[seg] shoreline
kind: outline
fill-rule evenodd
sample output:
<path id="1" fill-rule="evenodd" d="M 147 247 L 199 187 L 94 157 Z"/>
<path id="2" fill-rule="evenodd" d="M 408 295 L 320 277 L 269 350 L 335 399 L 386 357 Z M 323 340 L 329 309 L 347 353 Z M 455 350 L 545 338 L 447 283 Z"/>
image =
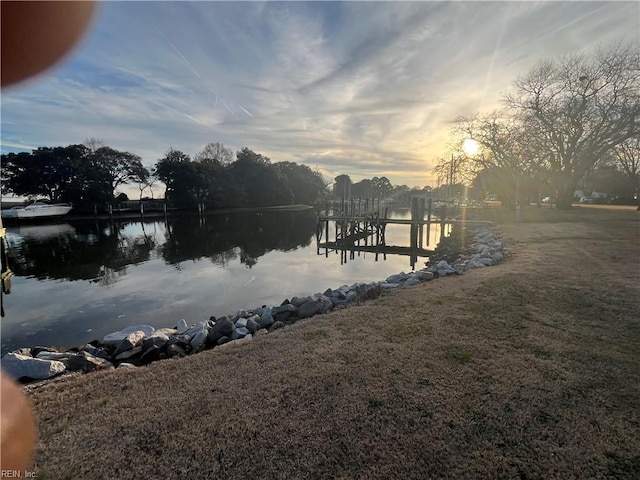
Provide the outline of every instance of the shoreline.
<path id="1" fill-rule="evenodd" d="M 139 212 L 113 210 L 113 215 L 107 213 L 91 214 L 80 213 L 76 214 L 70 213 L 61 217 L 54 217 L 31 219 L 23 219 L 3 218 L 3 223 L 10 226 L 33 224 L 62 223 L 69 221 L 108 220 L 139 220 L 169 217 L 173 217 L 181 215 L 197 216 L 200 215 L 212 215 L 240 213 L 258 213 L 274 211 L 293 212 L 309 210 L 314 210 L 314 206 L 298 204 L 298 205 L 271 206 L 269 207 L 249 207 L 206 210 L 200 213 L 196 210 L 180 209 L 169 209 L 166 213 L 161 210 L 151 210 L 145 211 L 143 215 Z"/>
<path id="2" fill-rule="evenodd" d="M 19 348 L 2 357 L 2 365 L 15 380 L 23 379 L 29 383 L 40 380 L 54 379 L 61 375 L 79 371 L 86 373 L 103 369 L 144 366 L 156 361 L 182 357 L 224 345 L 245 342 L 255 336 L 274 331 L 302 320 L 338 309 L 350 307 L 378 297 L 386 290 L 419 284 L 443 276 L 458 274 L 473 268 L 480 268 L 498 263 L 503 259 L 503 245 L 486 225 L 470 224 L 464 227 L 458 224 L 452 232 L 471 232 L 474 252 L 465 256 L 463 250 L 468 247 L 467 242 L 459 243 L 461 235 L 453 235 L 441 242 L 433 256 L 438 261 L 426 268 L 408 274 L 403 272 L 392 275 L 382 281 L 345 285 L 301 298 L 295 297 L 286 299 L 279 305 L 266 306 L 250 309 L 240 309 L 235 313 L 189 325 L 183 320 L 175 327 L 155 328 L 148 325 L 132 325 L 118 332 L 113 332 L 102 339 L 72 348 L 42 346 Z M 452 260 L 451 243 L 457 247 L 456 261 Z M 447 251 L 446 255 L 438 253 L 438 249 Z"/>

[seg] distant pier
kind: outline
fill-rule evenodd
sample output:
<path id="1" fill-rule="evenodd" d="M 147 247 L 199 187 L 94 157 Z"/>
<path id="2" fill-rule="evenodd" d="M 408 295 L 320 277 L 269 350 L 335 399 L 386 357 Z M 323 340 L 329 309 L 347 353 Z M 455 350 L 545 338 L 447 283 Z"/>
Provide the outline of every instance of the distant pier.
<path id="1" fill-rule="evenodd" d="M 410 268 L 414 268 L 419 257 L 429 257 L 435 251 L 427 248 L 430 244 L 430 235 L 431 225 L 440 225 L 440 239 L 446 236 L 453 224 L 470 223 L 482 223 L 471 221 L 448 218 L 448 214 L 457 215 L 458 209 L 443 204 L 434 207 L 432 199 L 420 198 L 412 198 L 411 219 L 400 219 L 388 218 L 388 208 L 386 207 L 381 211 L 380 203 L 373 200 L 342 202 L 333 206 L 327 205 L 323 214 L 319 215 L 316 235 L 317 245 L 317 254 L 328 256 L 330 252 L 340 253 L 342 263 L 355 259 L 355 254 L 361 252 L 374 253 L 376 262 L 381 254 L 385 260 L 387 254 L 410 256 Z M 387 225 L 409 225 L 409 246 L 388 245 L 386 239 L 386 229 Z M 330 238 L 329 224 L 334 223 L 333 238 Z"/>

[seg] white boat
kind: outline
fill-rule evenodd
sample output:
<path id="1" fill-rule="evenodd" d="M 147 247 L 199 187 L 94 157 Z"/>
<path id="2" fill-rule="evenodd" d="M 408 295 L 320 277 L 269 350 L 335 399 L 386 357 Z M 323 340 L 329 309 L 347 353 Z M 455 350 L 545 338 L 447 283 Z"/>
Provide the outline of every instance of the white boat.
<path id="1" fill-rule="evenodd" d="M 52 217 L 66 215 L 72 208 L 72 206 L 68 204 L 47 204 L 40 202 L 35 202 L 25 206 L 18 206 L 5 210 L 1 212 L 3 218 L 8 219 L 34 219 Z"/>

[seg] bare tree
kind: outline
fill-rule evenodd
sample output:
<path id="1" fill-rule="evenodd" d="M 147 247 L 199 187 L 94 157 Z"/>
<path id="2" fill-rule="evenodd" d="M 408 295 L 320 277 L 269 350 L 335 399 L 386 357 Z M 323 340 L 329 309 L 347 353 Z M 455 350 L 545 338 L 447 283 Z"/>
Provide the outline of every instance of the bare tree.
<path id="1" fill-rule="evenodd" d="M 482 172 L 491 172 L 498 177 L 503 184 L 500 189 L 500 199 L 507 208 L 513 208 L 516 203 L 522 203 L 522 193 L 529 193 L 521 187 L 525 184 L 529 184 L 531 179 L 540 175 L 545 158 L 536 147 L 536 139 L 519 120 L 505 111 L 497 111 L 484 116 L 478 115 L 469 118 L 461 117 L 457 118 L 453 130 L 453 135 L 459 139 L 470 138 L 476 141 L 482 147 L 477 154 L 467 158 L 468 170 L 473 177 Z"/>
<path id="2" fill-rule="evenodd" d="M 447 186 L 446 197 L 450 199 L 454 197 L 457 190 L 460 190 L 455 186 L 459 186 L 471 178 L 470 171 L 471 164 L 468 157 L 460 152 L 460 149 L 456 149 L 458 153 L 452 153 L 449 158 L 441 157 L 435 160 L 436 165 L 432 171 L 435 175 L 438 187 L 443 186 Z"/>
<path id="3" fill-rule="evenodd" d="M 638 210 L 640 210 L 640 135 L 630 138 L 614 147 L 613 152 L 613 156 L 622 167 L 625 173 L 633 183 L 635 190 L 635 195 L 638 202 Z"/>
<path id="4" fill-rule="evenodd" d="M 84 144 L 88 149 L 91 153 L 94 153 L 99 149 L 107 145 L 101 140 L 94 137 L 92 137 L 85 140 Z"/>
<path id="5" fill-rule="evenodd" d="M 221 143 L 215 142 L 217 143 L 210 143 L 205 146 L 202 151 L 195 155 L 194 160 L 201 163 L 214 162 L 216 161 L 220 164 L 226 166 L 233 162 L 233 152 L 231 149 L 227 148 Z"/>
<path id="6" fill-rule="evenodd" d="M 143 191 L 148 188 L 151 181 L 154 181 L 150 171 L 145 167 L 141 164 L 135 168 L 135 172 L 133 176 L 132 175 L 132 180 L 135 181 L 140 192 L 139 200 L 142 200 L 143 195 Z"/>
<path id="7" fill-rule="evenodd" d="M 606 48 L 600 48 L 592 58 L 582 55 L 568 55 L 556 61 L 542 63 L 514 82 L 515 92 L 505 98 L 506 103 L 516 114 L 530 135 L 535 136 L 538 148 L 555 180 L 558 192 L 558 207 L 569 208 L 577 184 L 589 169 L 613 148 L 639 132 L 640 124 L 640 55 L 638 47 L 634 45 L 626 46 L 618 43 Z"/>
<path id="8" fill-rule="evenodd" d="M 149 190 L 151 194 L 151 198 L 153 201 L 154 197 L 154 190 L 153 190 L 156 186 L 158 179 L 156 178 L 154 173 L 152 172 L 151 176 L 149 178 L 147 183 L 147 187 Z"/>

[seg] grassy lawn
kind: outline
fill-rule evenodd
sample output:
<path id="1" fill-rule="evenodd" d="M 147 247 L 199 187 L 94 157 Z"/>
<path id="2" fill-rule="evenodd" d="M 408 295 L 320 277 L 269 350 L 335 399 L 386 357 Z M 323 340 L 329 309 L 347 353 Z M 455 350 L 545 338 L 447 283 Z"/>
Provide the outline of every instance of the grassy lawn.
<path id="1" fill-rule="evenodd" d="M 38 478 L 219 478 L 223 479 L 370 478 L 485 478 L 530 479 L 640 478 L 640 215 L 631 208 L 576 208 L 570 211 L 531 207 L 523 210 L 520 224 L 499 209 L 485 209 L 480 215 L 495 222 L 510 255 L 500 265 L 391 292 L 370 303 L 298 323 L 238 347 L 210 351 L 180 360 L 159 362 L 142 369 L 98 373 L 50 384 L 30 393 L 39 420 L 40 438 L 35 460 Z"/>

